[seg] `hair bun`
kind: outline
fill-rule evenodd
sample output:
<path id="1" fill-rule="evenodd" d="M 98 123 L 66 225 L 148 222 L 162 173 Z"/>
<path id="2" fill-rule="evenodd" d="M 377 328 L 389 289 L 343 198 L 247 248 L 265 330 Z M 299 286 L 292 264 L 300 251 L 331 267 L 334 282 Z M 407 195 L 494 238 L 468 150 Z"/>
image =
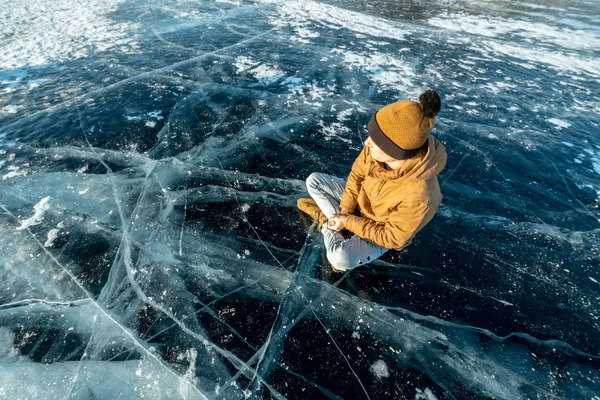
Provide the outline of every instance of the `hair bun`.
<path id="1" fill-rule="evenodd" d="M 421 94 L 418 101 L 422 104 L 424 114 L 428 117 L 431 118 L 435 117 L 439 112 L 441 108 L 441 100 L 437 92 L 433 90 L 427 90 Z"/>

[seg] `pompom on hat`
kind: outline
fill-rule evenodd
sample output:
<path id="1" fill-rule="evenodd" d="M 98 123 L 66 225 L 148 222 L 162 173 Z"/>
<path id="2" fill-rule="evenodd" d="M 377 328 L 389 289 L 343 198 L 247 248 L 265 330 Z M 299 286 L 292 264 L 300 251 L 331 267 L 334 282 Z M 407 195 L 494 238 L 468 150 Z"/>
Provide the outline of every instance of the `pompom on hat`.
<path id="1" fill-rule="evenodd" d="M 384 152 L 395 159 L 400 160 L 411 158 L 418 153 L 419 149 L 427 143 L 429 134 L 435 123 L 435 118 L 441 107 L 441 101 L 438 94 L 432 90 L 427 90 L 420 95 L 419 102 L 405 100 L 390 104 L 379 110 L 372 118 L 368 125 L 368 134 L 372 141 Z"/>

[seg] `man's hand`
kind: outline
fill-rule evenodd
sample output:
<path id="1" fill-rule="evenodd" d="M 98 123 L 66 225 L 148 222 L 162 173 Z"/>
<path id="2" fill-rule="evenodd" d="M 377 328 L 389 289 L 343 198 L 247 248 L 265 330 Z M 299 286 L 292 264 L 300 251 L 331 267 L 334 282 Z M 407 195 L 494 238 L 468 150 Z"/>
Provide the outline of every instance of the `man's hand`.
<path id="1" fill-rule="evenodd" d="M 344 229 L 345 229 L 345 225 L 348 215 L 346 214 L 336 214 L 329 218 L 328 223 L 328 227 L 329 229 L 334 230 L 338 232 Z"/>

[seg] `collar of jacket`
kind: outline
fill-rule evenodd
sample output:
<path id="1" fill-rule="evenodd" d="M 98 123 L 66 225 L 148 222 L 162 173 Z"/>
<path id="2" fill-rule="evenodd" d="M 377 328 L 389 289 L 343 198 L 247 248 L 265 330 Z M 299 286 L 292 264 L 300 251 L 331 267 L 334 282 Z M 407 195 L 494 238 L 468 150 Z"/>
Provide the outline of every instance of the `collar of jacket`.
<path id="1" fill-rule="evenodd" d="M 371 157 L 372 164 L 369 172 L 369 176 L 387 181 L 396 180 L 410 174 L 414 167 L 420 163 L 426 155 L 427 151 L 427 147 L 420 149 L 417 155 L 409 159 L 405 160 L 404 164 L 400 168 L 393 170 L 389 170 L 385 168 L 383 164 L 375 160 Z M 370 151 L 369 154 L 370 157 Z"/>

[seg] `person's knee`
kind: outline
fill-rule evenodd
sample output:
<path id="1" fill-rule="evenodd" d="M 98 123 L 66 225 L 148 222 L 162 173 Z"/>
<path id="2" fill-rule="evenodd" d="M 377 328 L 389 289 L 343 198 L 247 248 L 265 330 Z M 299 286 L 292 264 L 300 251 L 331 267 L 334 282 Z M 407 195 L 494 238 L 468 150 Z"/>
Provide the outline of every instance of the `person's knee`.
<path id="1" fill-rule="evenodd" d="M 363 261 L 355 259 L 352 255 L 341 246 L 337 246 L 327 252 L 327 258 L 331 265 L 337 270 L 344 270 L 342 271 L 350 270 L 355 268 L 363 263 Z"/>
<path id="2" fill-rule="evenodd" d="M 309 192 L 310 192 L 317 189 L 321 186 L 322 181 L 321 177 L 321 173 L 314 172 L 310 174 L 306 180 L 306 185 Z"/>

